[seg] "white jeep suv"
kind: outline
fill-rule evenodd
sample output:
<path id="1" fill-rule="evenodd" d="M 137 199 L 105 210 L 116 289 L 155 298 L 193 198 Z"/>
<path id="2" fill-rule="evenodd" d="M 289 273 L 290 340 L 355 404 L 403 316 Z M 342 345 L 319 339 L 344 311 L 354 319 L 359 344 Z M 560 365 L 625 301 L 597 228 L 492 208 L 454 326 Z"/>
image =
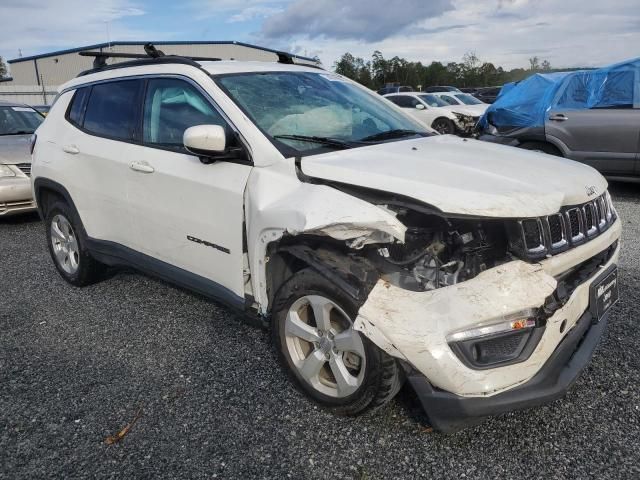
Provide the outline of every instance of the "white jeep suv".
<path id="1" fill-rule="evenodd" d="M 436 429 L 451 431 L 490 415 L 543 403 L 561 397 L 590 359 L 618 293 L 616 272 L 621 227 L 602 176 L 590 167 L 548 155 L 434 133 L 383 98 L 346 78 L 320 69 L 283 62 L 196 61 L 180 57 L 160 57 L 93 69 L 66 84 L 37 134 L 33 156 L 32 182 L 53 262 L 63 279 L 79 287 L 100 279 L 105 266 L 128 265 L 254 315 L 269 325 L 283 364 L 297 386 L 313 400 L 339 414 L 356 414 L 385 405 L 408 379 Z"/>

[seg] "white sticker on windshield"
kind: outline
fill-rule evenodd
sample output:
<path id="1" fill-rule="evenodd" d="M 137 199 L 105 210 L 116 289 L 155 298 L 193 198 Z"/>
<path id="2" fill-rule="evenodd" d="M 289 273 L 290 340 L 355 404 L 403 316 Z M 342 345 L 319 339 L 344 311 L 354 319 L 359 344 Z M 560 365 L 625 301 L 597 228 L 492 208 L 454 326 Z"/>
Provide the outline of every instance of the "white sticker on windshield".
<path id="1" fill-rule="evenodd" d="M 19 112 L 33 112 L 33 109 L 26 107 L 12 107 L 13 110 Z"/>

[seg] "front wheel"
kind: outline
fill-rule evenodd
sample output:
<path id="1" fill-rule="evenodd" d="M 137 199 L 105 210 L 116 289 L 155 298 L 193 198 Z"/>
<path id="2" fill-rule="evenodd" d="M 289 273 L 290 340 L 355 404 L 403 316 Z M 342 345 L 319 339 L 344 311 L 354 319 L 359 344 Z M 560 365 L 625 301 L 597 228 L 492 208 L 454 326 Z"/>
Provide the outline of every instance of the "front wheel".
<path id="1" fill-rule="evenodd" d="M 437 131 L 441 134 L 453 134 L 455 131 L 455 126 L 453 122 L 449 119 L 445 118 L 437 118 L 432 124 L 432 128 Z"/>
<path id="2" fill-rule="evenodd" d="M 316 402 L 338 414 L 355 415 L 379 408 L 391 400 L 402 386 L 402 373 L 397 361 L 378 348 L 352 326 L 358 308 L 354 301 L 346 294 L 314 270 L 306 269 L 297 273 L 280 288 L 274 305 L 273 326 L 273 337 L 281 360 L 297 387 Z"/>

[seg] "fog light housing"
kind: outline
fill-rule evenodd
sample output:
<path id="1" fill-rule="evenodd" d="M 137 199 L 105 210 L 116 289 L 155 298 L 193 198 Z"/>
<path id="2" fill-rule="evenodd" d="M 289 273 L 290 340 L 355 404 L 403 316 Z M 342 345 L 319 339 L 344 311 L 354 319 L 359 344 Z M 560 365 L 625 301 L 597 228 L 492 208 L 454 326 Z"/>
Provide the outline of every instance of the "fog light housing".
<path id="1" fill-rule="evenodd" d="M 521 362 L 529 358 L 539 341 L 544 331 L 544 326 L 538 324 L 534 310 L 528 310 L 495 323 L 453 333 L 447 337 L 448 344 L 452 350 L 463 363 L 470 368 L 477 369 L 495 368 Z"/>

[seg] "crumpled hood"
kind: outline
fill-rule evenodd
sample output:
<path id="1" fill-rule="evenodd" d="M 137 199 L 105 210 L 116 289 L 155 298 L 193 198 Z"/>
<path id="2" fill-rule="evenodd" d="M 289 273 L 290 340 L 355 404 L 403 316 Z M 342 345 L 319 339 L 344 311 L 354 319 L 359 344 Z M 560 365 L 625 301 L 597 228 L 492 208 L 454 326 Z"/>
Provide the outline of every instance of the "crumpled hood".
<path id="1" fill-rule="evenodd" d="M 309 176 L 403 195 L 433 206 L 446 213 L 486 217 L 536 217 L 555 213 L 563 206 L 583 203 L 606 191 L 607 182 L 596 170 L 577 162 L 536 152 L 447 135 L 392 142 L 304 157 L 301 162 L 302 172 Z"/>
<path id="2" fill-rule="evenodd" d="M 0 163 L 5 164 L 31 163 L 30 146 L 30 139 L 31 135 L 0 135 Z"/>

